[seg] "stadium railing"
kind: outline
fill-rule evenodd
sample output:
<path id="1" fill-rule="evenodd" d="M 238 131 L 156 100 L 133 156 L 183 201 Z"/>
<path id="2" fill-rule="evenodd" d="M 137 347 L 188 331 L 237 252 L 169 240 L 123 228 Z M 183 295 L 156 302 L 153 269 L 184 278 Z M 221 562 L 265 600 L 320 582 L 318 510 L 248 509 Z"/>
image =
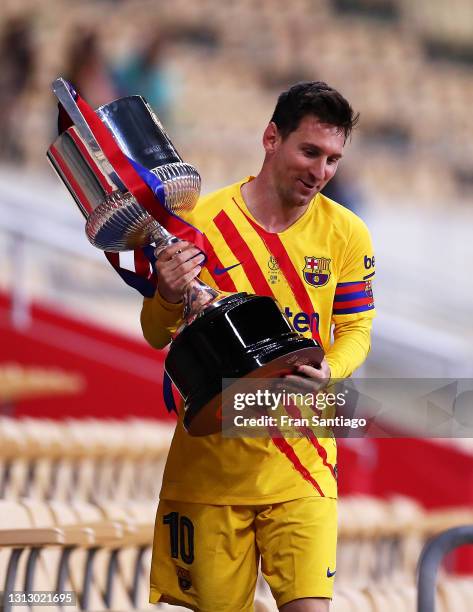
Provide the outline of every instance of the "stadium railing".
<path id="1" fill-rule="evenodd" d="M 435 601 L 437 574 L 442 560 L 447 553 L 462 545 L 473 543 L 473 524 L 455 527 L 447 530 L 439 534 L 430 540 L 425 546 L 423 550 L 419 561 L 418 584 L 417 612 L 435 612 Z M 453 609 L 457 611 L 461 610 L 462 601 L 460 599 Z M 443 589 L 443 597 L 449 599 L 447 595 L 449 589 Z M 459 590 L 455 589 L 455 597 L 461 594 Z M 469 591 L 470 596 L 473 596 L 473 587 Z"/>

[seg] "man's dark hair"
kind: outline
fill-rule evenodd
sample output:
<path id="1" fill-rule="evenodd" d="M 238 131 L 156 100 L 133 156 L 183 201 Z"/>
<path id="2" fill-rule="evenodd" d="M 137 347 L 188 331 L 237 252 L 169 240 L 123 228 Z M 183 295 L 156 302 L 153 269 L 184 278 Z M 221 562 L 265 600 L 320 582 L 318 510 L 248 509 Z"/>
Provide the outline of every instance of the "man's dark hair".
<path id="1" fill-rule="evenodd" d="M 355 114 L 349 103 L 338 91 L 321 81 L 299 82 L 280 94 L 271 121 L 275 123 L 281 136 L 285 139 L 289 134 L 297 129 L 302 119 L 309 114 L 316 117 L 323 123 L 335 126 L 344 132 L 346 141 L 359 120 L 359 113 Z"/>

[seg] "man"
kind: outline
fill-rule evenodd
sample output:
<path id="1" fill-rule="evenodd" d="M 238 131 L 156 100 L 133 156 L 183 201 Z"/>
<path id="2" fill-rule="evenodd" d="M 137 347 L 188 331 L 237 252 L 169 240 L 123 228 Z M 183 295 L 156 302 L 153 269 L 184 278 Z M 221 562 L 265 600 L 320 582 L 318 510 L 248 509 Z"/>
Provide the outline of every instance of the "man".
<path id="1" fill-rule="evenodd" d="M 352 213 L 319 193 L 336 172 L 347 139 L 358 118 L 341 94 L 322 82 L 299 83 L 280 96 L 272 118 L 263 135 L 265 157 L 260 173 L 202 198 L 188 219 L 206 234 L 220 265 L 203 267 L 203 257 L 191 243 L 174 244 L 161 253 L 157 261 L 158 287 L 154 298 L 144 300 L 142 319 L 143 334 L 153 346 L 166 346 L 182 315 L 182 293 L 188 281 L 200 274 L 204 281 L 224 289 L 274 295 L 297 331 L 321 339 L 326 355 L 319 369 L 306 364 L 286 379 L 309 392 L 324 389 L 330 379 L 348 377 L 365 359 L 369 349 L 371 321 L 375 315 L 370 284 L 374 264 L 370 236 L 363 222 Z M 273 435 L 256 439 L 229 439 L 217 434 L 198 438 L 187 435 L 179 419 L 166 466 L 156 522 L 150 600 L 180 604 L 202 612 L 246 612 L 252 610 L 259 561 L 280 610 L 285 612 L 328 611 L 336 568 L 336 446 L 333 438 L 302 437 L 287 439 Z M 334 341 L 329 337 L 334 323 Z"/>

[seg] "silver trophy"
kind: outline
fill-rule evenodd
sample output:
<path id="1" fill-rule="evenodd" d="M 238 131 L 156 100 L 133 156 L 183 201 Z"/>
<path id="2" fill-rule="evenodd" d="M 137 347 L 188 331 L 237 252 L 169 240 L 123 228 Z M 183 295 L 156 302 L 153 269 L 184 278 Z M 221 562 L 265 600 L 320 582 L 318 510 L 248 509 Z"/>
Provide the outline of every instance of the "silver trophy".
<path id="1" fill-rule="evenodd" d="M 178 216 L 194 208 L 200 192 L 200 176 L 192 166 L 183 162 L 165 132 L 158 118 L 141 96 L 125 97 L 100 107 L 93 113 L 90 107 L 78 104 L 75 92 L 65 80 L 57 79 L 53 84 L 53 90 L 71 123 L 48 149 L 48 157 L 59 176 L 67 187 L 86 220 L 86 234 L 92 244 L 102 250 L 112 252 L 132 250 L 154 243 L 159 251 L 178 240 L 150 214 L 139 203 L 117 171 L 117 163 L 112 164 L 113 150 L 106 155 L 93 134 L 105 131 L 108 140 L 111 133 L 121 155 L 125 154 L 131 164 L 158 180 L 159 200 L 172 215 Z M 184 295 L 184 321 L 172 343 L 164 367 L 185 401 L 184 425 L 191 435 L 205 435 L 221 431 L 225 424 L 222 420 L 221 402 L 222 380 L 252 377 L 275 377 L 294 371 L 295 366 L 307 363 L 318 365 L 323 358 L 323 351 L 315 340 L 306 338 L 296 332 L 272 297 L 251 295 L 243 292 L 229 295 L 210 287 L 196 278 L 187 285 Z M 152 180 L 145 183 L 157 194 L 151 186 Z"/>
<path id="2" fill-rule="evenodd" d="M 99 249 L 110 252 L 128 251 L 154 243 L 158 252 L 178 239 L 170 233 L 140 205 L 119 177 L 102 150 L 77 104 L 70 86 L 63 78 L 57 78 L 52 85 L 53 91 L 74 124 L 60 135 L 48 150 L 47 155 L 54 168 L 69 190 L 86 220 L 85 232 L 90 242 Z M 172 144 L 156 114 L 141 96 L 128 96 L 99 107 L 95 112 L 111 132 L 119 147 L 126 156 L 148 170 L 161 181 L 164 189 L 165 207 L 172 213 L 180 215 L 193 209 L 199 197 L 201 182 L 200 175 L 192 165 L 184 163 Z M 213 301 L 221 294 L 198 279 L 194 279 L 187 285 L 184 297 L 184 320 L 187 325 L 197 316 L 203 306 Z"/>

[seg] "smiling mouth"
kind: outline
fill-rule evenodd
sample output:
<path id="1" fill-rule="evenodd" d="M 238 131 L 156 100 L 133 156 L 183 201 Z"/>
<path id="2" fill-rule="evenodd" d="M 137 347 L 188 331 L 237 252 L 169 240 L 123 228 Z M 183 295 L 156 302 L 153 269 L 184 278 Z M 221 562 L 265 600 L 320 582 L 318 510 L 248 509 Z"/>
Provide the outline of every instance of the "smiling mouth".
<path id="1" fill-rule="evenodd" d="M 311 190 L 315 188 L 315 184 L 310 184 L 301 179 L 298 180 L 306 187 L 306 188 Z"/>

